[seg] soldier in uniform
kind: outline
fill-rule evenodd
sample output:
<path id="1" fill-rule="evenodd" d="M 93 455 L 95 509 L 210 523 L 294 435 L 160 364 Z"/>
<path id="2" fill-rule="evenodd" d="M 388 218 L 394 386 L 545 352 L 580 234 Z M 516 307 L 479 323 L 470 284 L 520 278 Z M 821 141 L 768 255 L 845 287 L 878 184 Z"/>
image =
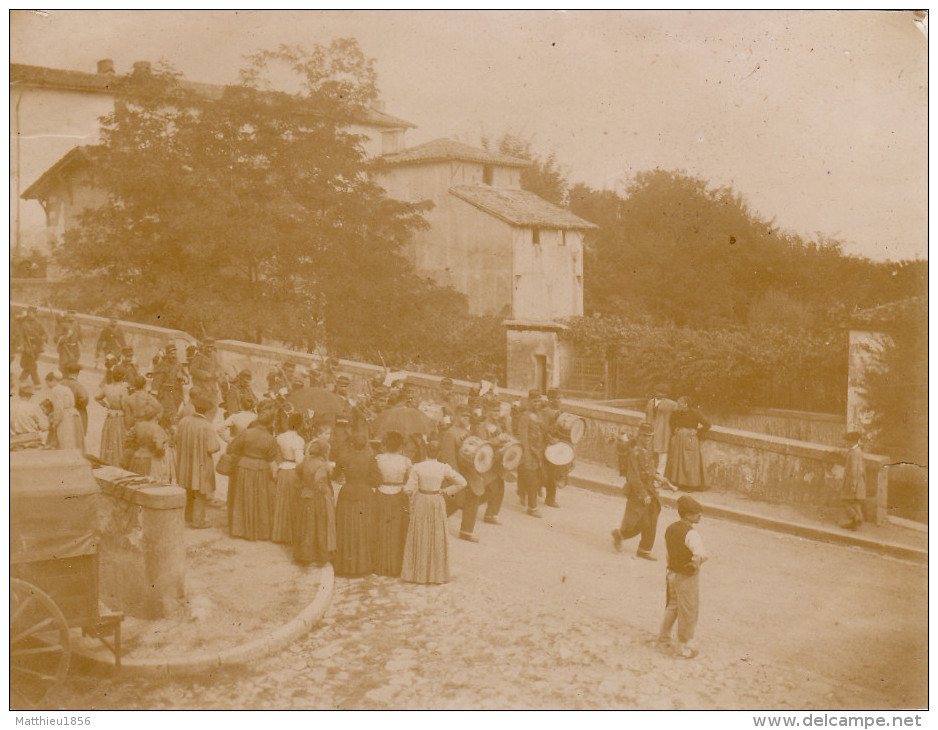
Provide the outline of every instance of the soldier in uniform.
<path id="1" fill-rule="evenodd" d="M 73 317 L 69 315 L 65 317 L 63 324 L 64 330 L 61 335 L 57 338 L 56 342 L 59 355 L 59 370 L 64 373 L 66 367 L 70 364 L 77 364 L 80 359 L 80 332 L 76 323 Z"/>
<path id="2" fill-rule="evenodd" d="M 115 372 L 119 371 L 121 379 L 131 385 L 136 381 L 139 374 L 137 367 L 134 361 L 134 350 L 131 346 L 126 346 L 121 349 L 120 359 L 115 367 Z"/>
<path id="3" fill-rule="evenodd" d="M 95 351 L 95 362 L 97 363 L 101 357 L 111 355 L 116 358 L 121 354 L 122 349 L 125 345 L 125 339 L 123 333 L 119 330 L 116 318 L 110 318 L 107 323 L 102 329 L 97 340 Z"/>
<path id="4" fill-rule="evenodd" d="M 637 442 L 626 455 L 627 504 L 620 527 L 612 531 L 613 544 L 616 551 L 621 551 L 622 542 L 641 533 L 641 538 L 636 555 L 640 558 L 653 561 L 657 559 L 650 553 L 654 545 L 661 506 L 656 487 L 658 482 L 668 486 L 667 482 L 656 474 L 656 463 L 652 447 L 654 428 L 650 423 L 644 422 L 640 425 Z"/>
<path id="5" fill-rule="evenodd" d="M 182 364 L 178 361 L 176 347 L 171 342 L 166 348 L 154 371 L 152 387 L 163 409 L 160 424 L 168 431 L 175 421 L 180 406 L 183 400 L 183 387 L 185 380 Z"/>
<path id="6" fill-rule="evenodd" d="M 557 425 L 562 412 L 560 401 L 560 393 L 558 389 L 552 388 L 547 391 L 547 402 L 541 411 L 541 415 L 545 432 L 545 445 L 555 442 L 558 436 L 556 431 Z M 556 494 L 558 486 L 566 477 L 566 471 L 549 464 L 545 459 L 544 467 L 545 505 L 554 508 L 560 508 L 556 500 Z"/>
<path id="7" fill-rule="evenodd" d="M 193 389 L 197 389 L 211 401 L 211 406 L 202 414 L 210 423 L 214 422 L 220 400 L 220 384 L 224 375 L 223 370 L 217 358 L 214 340 L 206 338 L 189 362 L 189 372 L 191 377 Z"/>
<path id="8" fill-rule="evenodd" d="M 518 420 L 518 437 L 523 449 L 522 460 L 518 470 L 518 488 L 522 503 L 527 506 L 527 514 L 534 517 L 542 517 L 537 508 L 539 490 L 543 480 L 543 456 L 546 443 L 542 419 L 539 412 L 542 408 L 539 390 L 533 389 L 529 391 L 527 402 Z"/>
<path id="9" fill-rule="evenodd" d="M 240 371 L 235 379 L 230 385 L 227 392 L 226 401 L 226 415 L 229 416 L 239 412 L 255 410 L 257 405 L 257 398 L 251 388 L 252 374 L 250 370 L 245 369 Z"/>
<path id="10" fill-rule="evenodd" d="M 41 383 L 37 369 L 37 362 L 47 338 L 47 333 L 38 319 L 36 307 L 30 306 L 19 320 L 19 337 L 21 373 L 19 379 L 21 383 L 28 378 L 32 379 L 34 385 L 38 387 Z"/>

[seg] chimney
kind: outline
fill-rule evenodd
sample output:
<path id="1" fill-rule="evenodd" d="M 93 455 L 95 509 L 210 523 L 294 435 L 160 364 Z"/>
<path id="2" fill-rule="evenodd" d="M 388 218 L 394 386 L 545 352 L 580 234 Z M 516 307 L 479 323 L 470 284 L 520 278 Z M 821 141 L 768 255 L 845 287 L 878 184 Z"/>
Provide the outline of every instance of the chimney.
<path id="1" fill-rule="evenodd" d="M 104 59 L 97 61 L 97 74 L 114 74 L 115 72 L 114 61 L 111 59 Z"/>
<path id="2" fill-rule="evenodd" d="M 138 61 L 133 63 L 133 76 L 149 76 L 151 72 L 151 63 L 148 61 Z"/>

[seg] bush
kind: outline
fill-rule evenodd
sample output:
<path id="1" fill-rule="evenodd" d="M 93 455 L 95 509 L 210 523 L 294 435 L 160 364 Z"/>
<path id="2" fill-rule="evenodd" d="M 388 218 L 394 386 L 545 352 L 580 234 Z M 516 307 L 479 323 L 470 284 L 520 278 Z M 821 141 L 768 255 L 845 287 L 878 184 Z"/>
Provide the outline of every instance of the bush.
<path id="1" fill-rule="evenodd" d="M 847 377 L 847 343 L 845 331 L 793 329 L 775 325 L 741 326 L 701 329 L 631 323 L 612 316 L 594 316 L 570 320 L 564 336 L 576 346 L 579 355 L 615 357 L 615 398 L 646 397 L 656 383 L 667 382 L 673 394 L 688 394 L 715 411 L 730 411 L 755 406 L 827 412 L 844 412 Z"/>

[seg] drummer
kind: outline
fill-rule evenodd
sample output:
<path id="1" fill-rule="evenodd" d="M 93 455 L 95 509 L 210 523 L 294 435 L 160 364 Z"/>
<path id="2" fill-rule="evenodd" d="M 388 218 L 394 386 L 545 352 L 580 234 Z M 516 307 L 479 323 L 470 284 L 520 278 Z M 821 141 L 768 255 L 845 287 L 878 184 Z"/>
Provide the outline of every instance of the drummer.
<path id="1" fill-rule="evenodd" d="M 500 417 L 500 402 L 496 399 L 485 400 L 481 421 L 473 428 L 473 434 L 492 444 L 497 455 L 505 444 L 513 441 L 512 437 L 506 431 Z M 485 475 L 485 490 L 479 501 L 487 504 L 483 521 L 489 524 L 498 525 L 502 524 L 498 517 L 504 497 L 505 484 L 504 471 L 500 457 L 497 457 L 495 465 L 490 472 Z"/>
<path id="2" fill-rule="evenodd" d="M 560 389 L 552 388 L 547 391 L 546 403 L 541 411 L 541 415 L 544 431 L 547 436 L 546 444 L 550 444 L 562 439 L 557 427 L 562 411 L 560 400 Z M 557 487 L 565 482 L 569 468 L 561 468 L 551 464 L 545 459 L 544 479 L 545 493 L 545 505 L 554 508 L 559 508 L 556 498 Z"/>
<path id="3" fill-rule="evenodd" d="M 542 397 L 537 389 L 529 390 L 527 402 L 518 419 L 518 436 L 523 448 L 523 457 L 518 472 L 518 489 L 522 504 L 527 507 L 527 514 L 538 518 L 542 516 L 537 507 L 539 492 L 543 479 L 544 448 L 546 444 L 546 434 L 542 424 L 541 412 L 543 408 Z"/>

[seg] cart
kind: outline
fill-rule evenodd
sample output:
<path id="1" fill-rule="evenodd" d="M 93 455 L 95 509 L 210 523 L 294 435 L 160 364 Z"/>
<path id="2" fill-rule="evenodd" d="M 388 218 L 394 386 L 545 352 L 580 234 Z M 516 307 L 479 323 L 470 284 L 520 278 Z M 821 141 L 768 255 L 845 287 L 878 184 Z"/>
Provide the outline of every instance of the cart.
<path id="1" fill-rule="evenodd" d="M 101 613 L 99 606 L 98 567 L 98 504 L 100 490 L 93 477 L 91 464 L 76 450 L 31 449 L 11 452 L 10 509 L 10 673 L 11 707 L 16 708 L 39 708 L 50 693 L 63 685 L 69 668 L 73 629 L 81 628 L 82 635 L 100 639 L 114 654 L 115 666 L 119 668 L 121 655 L 120 630 L 123 613 Z"/>

